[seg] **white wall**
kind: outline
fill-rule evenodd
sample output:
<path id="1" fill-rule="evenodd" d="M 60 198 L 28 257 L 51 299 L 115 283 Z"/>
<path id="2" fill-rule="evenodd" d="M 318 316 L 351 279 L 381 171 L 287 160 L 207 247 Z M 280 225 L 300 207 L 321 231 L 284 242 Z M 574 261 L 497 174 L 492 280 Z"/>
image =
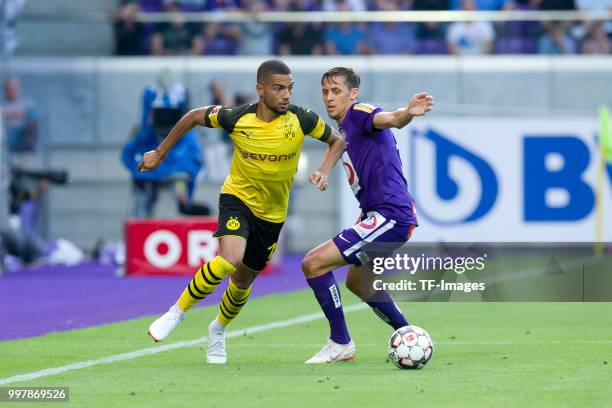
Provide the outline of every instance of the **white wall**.
<path id="1" fill-rule="evenodd" d="M 406 130 L 395 132 L 410 190 L 416 198 L 420 226 L 413 235 L 415 241 L 432 242 L 444 241 L 495 242 L 587 242 L 595 240 L 595 197 L 600 156 L 596 139 L 599 124 L 595 113 L 589 118 L 537 119 L 532 118 L 490 117 L 457 118 L 434 116 L 416 119 Z M 612 241 L 612 165 L 603 176 L 602 206 L 604 210 L 604 240 Z M 342 223 L 349 226 L 355 219 L 354 199 L 349 189 L 343 189 Z M 479 205 L 483 206 L 479 214 L 473 214 Z"/>

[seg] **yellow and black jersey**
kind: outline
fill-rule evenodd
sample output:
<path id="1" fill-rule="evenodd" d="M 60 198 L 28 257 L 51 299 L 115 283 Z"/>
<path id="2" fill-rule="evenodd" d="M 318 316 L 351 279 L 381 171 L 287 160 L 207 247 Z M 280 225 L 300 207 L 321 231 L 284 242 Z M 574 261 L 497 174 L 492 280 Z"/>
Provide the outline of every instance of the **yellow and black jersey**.
<path id="1" fill-rule="evenodd" d="M 330 137 L 331 129 L 316 112 L 290 104 L 287 112 L 270 122 L 265 122 L 256 117 L 257 103 L 235 107 L 213 106 L 207 110 L 203 124 L 208 127 L 222 128 L 229 133 L 235 147 L 230 171 L 221 189 L 221 193 L 231 194 L 241 199 L 257 217 L 270 222 L 280 223 L 285 220 L 288 204 L 289 192 L 297 167 L 305 135 L 324 141 Z"/>

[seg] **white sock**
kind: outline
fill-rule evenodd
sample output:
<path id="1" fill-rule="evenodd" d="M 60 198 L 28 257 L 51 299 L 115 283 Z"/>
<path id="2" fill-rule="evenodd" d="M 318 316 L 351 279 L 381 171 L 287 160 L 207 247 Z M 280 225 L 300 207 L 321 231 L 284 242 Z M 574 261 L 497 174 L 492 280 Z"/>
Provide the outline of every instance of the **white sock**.
<path id="1" fill-rule="evenodd" d="M 226 329 L 226 325 L 225 327 L 216 317 L 215 320 L 212 321 L 209 327 L 210 327 L 211 331 L 213 331 L 219 333 L 224 333 Z"/>
<path id="2" fill-rule="evenodd" d="M 175 313 L 180 315 L 184 315 L 185 313 L 183 310 L 182 311 L 176 302 L 169 310 L 170 312 Z"/>

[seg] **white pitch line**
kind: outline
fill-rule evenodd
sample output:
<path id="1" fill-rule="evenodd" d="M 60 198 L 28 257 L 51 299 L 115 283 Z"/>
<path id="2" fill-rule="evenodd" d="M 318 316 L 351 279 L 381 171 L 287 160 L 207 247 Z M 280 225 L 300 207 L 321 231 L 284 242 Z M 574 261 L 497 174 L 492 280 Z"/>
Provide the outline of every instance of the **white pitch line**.
<path id="1" fill-rule="evenodd" d="M 17 382 L 22 382 L 50 376 L 103 364 L 108 364 L 128 360 L 172 350 L 187 347 L 192 347 L 206 343 L 207 339 L 206 336 L 198 339 L 187 341 L 176 342 L 161 346 L 148 348 L 87 361 L 73 363 L 58 367 L 44 369 L 39 371 L 7 377 L 0 380 L 0 386 Z M 325 316 L 322 312 L 317 313 L 299 316 L 295 318 L 273 322 L 239 330 L 231 331 L 226 334 L 226 338 L 240 337 L 249 334 L 257 333 L 278 328 L 282 328 L 321 319 Z M 367 308 L 367 304 L 363 303 L 356 304 L 344 307 L 344 312 L 349 313 Z"/>
<path id="2" fill-rule="evenodd" d="M 580 340 L 570 341 L 572 340 L 564 341 L 548 341 L 544 340 L 534 341 L 505 341 L 502 340 L 498 341 L 438 341 L 433 343 L 436 345 L 446 345 L 451 346 L 455 345 L 460 346 L 466 345 L 473 346 L 504 345 L 543 345 L 586 344 L 593 345 L 598 344 L 603 345 L 612 344 L 612 341 L 604 340 L 599 341 L 595 340 L 590 341 L 586 340 L 582 341 Z"/>
<path id="3" fill-rule="evenodd" d="M 566 345 L 575 344 L 598 345 L 612 345 L 612 340 L 585 340 L 549 341 L 544 340 L 532 341 L 508 341 L 504 340 L 494 341 L 457 341 L 449 340 L 447 341 L 434 341 L 434 345 L 457 346 L 471 346 L 516 345 Z M 266 344 L 265 348 L 290 348 L 299 349 L 320 347 L 320 344 L 288 344 L 277 343 L 273 344 Z M 360 343 L 357 344 L 358 348 L 377 348 L 381 346 L 381 343 Z M 261 348 L 261 345 L 253 344 L 237 344 L 232 346 L 232 348 Z"/>

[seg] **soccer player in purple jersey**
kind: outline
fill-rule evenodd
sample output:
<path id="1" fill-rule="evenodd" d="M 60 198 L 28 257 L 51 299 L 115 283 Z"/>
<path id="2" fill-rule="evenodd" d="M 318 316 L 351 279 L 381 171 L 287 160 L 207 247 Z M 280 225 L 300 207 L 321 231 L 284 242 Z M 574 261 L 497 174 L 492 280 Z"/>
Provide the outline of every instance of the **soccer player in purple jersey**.
<path id="1" fill-rule="evenodd" d="M 340 130 L 344 135 L 346 147 L 342 158 L 350 186 L 358 201 L 362 210 L 357 224 L 310 251 L 302 261 L 302 270 L 330 325 L 330 338 L 320 351 L 305 363 L 324 363 L 354 359 L 356 350 L 355 345 L 348 332 L 343 312 L 339 288 L 331 270 L 350 263 L 346 284 L 349 290 L 366 302 L 380 318 L 395 329 L 408 325 L 406 319 L 386 291 L 375 290 L 371 284 L 371 263 L 364 246 L 374 243 L 392 243 L 398 247 L 407 241 L 417 224 L 414 201 L 408 190 L 394 136 L 390 128 L 403 128 L 415 117 L 424 115 L 433 108 L 433 97 L 424 92 L 414 95 L 406 106 L 389 113 L 371 105 L 358 102 L 360 79 L 357 73 L 351 68 L 336 67 L 326 72 L 321 79 L 323 99 L 328 115 L 338 123 Z"/>

